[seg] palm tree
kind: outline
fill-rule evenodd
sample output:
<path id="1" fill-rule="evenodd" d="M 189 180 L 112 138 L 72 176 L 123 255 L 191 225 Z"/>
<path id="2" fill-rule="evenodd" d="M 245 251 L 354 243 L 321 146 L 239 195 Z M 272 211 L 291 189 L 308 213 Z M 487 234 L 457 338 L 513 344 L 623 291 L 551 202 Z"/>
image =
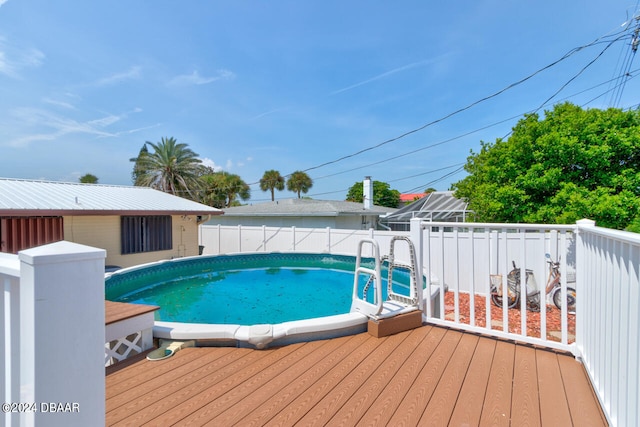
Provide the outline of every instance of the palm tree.
<path id="1" fill-rule="evenodd" d="M 291 174 L 286 184 L 289 191 L 297 192 L 298 198 L 301 198 L 301 192 L 306 194 L 313 184 L 312 180 L 305 172 L 301 171 L 296 171 Z"/>
<path id="2" fill-rule="evenodd" d="M 261 191 L 266 191 L 270 190 L 271 194 L 271 200 L 274 201 L 274 190 L 276 189 L 280 191 L 284 190 L 285 183 L 285 179 L 281 175 L 279 171 L 274 170 L 270 170 L 265 172 L 259 183 Z"/>
<path id="3" fill-rule="evenodd" d="M 199 186 L 198 177 L 201 161 L 196 154 L 183 143 L 179 143 L 172 137 L 167 139 L 163 137 L 159 143 L 146 142 L 145 144 L 152 148 L 153 152 L 149 151 L 144 153 L 142 149 L 136 161 L 133 173 L 137 175 L 135 185 L 147 186 L 175 195 L 183 196 L 187 194 L 194 200 L 193 191 L 197 190 Z"/>
<path id="4" fill-rule="evenodd" d="M 205 175 L 200 178 L 204 186 L 203 193 L 202 202 L 208 205 L 219 208 L 230 207 L 240 203 L 236 199 L 246 200 L 250 198 L 250 188 L 238 175 L 225 172 L 216 172 L 211 174 Z"/>

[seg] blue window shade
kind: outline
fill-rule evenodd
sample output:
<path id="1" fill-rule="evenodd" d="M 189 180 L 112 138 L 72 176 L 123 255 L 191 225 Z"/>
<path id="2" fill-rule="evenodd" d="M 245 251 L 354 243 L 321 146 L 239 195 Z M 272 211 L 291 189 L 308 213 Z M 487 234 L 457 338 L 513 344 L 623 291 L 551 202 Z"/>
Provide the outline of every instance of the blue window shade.
<path id="1" fill-rule="evenodd" d="M 121 219 L 121 254 L 128 254 L 168 250 L 172 250 L 172 220 L 171 216 L 123 216 Z"/>

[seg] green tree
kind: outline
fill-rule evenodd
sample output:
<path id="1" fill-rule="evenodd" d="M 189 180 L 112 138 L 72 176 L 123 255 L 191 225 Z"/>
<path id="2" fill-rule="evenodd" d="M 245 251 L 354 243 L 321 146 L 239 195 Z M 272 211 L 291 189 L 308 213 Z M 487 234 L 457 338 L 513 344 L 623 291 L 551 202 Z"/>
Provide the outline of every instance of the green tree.
<path id="1" fill-rule="evenodd" d="M 134 158 L 130 158 L 129 161 L 134 163 L 134 167 L 131 175 L 134 186 L 144 186 L 141 184 L 142 178 L 145 175 L 144 164 L 148 155 L 147 143 L 145 143 L 140 150 L 138 156 Z"/>
<path id="2" fill-rule="evenodd" d="M 98 182 L 98 177 L 92 174 L 87 173 L 79 178 L 79 182 L 82 183 L 97 184 Z"/>
<path id="3" fill-rule="evenodd" d="M 383 182 L 373 180 L 373 203 L 374 205 L 397 208 L 400 202 L 400 192 L 394 189 L 390 189 L 390 184 Z M 347 191 L 346 201 L 350 201 L 359 203 L 363 203 L 364 199 L 364 190 L 362 182 L 357 182 Z"/>
<path id="4" fill-rule="evenodd" d="M 219 208 L 229 207 L 239 205 L 238 199 L 247 200 L 250 198 L 250 188 L 238 175 L 225 172 L 215 172 L 211 174 L 204 175 L 200 178 L 202 182 L 202 194 L 201 201 L 207 205 Z"/>
<path id="5" fill-rule="evenodd" d="M 135 185 L 148 186 L 172 194 L 184 197 L 189 197 L 195 200 L 199 189 L 199 182 L 198 177 L 201 165 L 201 161 L 196 154 L 183 143 L 179 143 L 173 137 L 169 138 L 162 138 L 159 143 L 146 142 L 145 146 L 151 147 L 154 151 L 148 151 L 144 155 L 143 150 L 136 160 L 133 173 L 136 177 Z"/>
<path id="6" fill-rule="evenodd" d="M 271 200 L 274 201 L 275 199 L 275 195 L 274 193 L 276 189 L 280 191 L 284 190 L 285 183 L 285 179 L 281 175 L 279 171 L 273 170 L 267 170 L 264 174 L 259 183 L 262 191 L 271 191 Z"/>
<path id="7" fill-rule="evenodd" d="M 313 181 L 305 172 L 301 171 L 296 171 L 291 174 L 286 182 L 287 190 L 292 191 L 297 193 L 298 198 L 301 198 L 301 193 L 307 193 L 309 189 L 313 186 Z"/>
<path id="8" fill-rule="evenodd" d="M 464 169 L 470 174 L 453 185 L 457 197 L 466 198 L 475 214 L 475 220 L 486 222 L 571 223 L 582 218 L 594 219 L 598 225 L 622 230 L 637 219 L 640 212 L 640 111 L 584 109 L 568 103 L 557 105 L 541 119 L 535 114 L 526 115 L 514 128 L 508 140 L 498 139 L 493 143 L 482 142 L 479 154 L 471 152 Z"/>

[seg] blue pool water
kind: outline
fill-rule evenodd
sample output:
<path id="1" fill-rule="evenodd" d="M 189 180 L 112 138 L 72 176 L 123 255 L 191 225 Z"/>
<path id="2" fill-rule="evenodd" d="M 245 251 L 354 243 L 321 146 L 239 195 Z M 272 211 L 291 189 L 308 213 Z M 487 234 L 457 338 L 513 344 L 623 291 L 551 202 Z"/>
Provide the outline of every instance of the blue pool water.
<path id="1" fill-rule="evenodd" d="M 105 280 L 107 299 L 115 301 L 156 305 L 162 307 L 156 313 L 156 320 L 175 322 L 251 325 L 267 323 L 271 324 L 348 313 L 351 306 L 355 257 L 320 254 L 256 254 L 203 257 L 182 261 L 178 260 L 140 269 L 116 273 Z M 399 280 L 396 286 L 403 287 L 408 281 L 408 275 L 395 273 L 393 277 Z M 366 278 L 361 277 L 361 288 Z M 368 260 L 369 265 L 373 267 L 373 260 Z M 387 288 L 384 279 L 383 289 Z"/>

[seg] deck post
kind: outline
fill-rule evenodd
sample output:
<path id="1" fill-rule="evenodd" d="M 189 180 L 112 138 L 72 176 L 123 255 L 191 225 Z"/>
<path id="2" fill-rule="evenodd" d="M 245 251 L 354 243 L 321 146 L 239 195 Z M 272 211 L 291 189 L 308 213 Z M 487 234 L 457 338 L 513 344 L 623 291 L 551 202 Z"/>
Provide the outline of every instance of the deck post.
<path id="1" fill-rule="evenodd" d="M 61 241 L 19 252 L 21 266 L 20 333 L 21 364 L 20 369 L 20 402 L 36 404 L 34 408 L 21 414 L 20 425 L 51 426 L 74 426 L 105 425 L 105 384 L 104 361 L 105 336 L 104 317 L 104 266 L 107 251 L 65 241 Z"/>
<path id="2" fill-rule="evenodd" d="M 418 285 L 418 289 L 420 289 L 423 282 L 423 243 L 422 222 L 422 218 L 412 218 L 410 221 L 410 238 L 414 246 L 416 261 L 416 278 Z M 429 303 L 425 304 L 424 301 L 424 292 L 418 292 L 418 303 L 425 316 L 430 316 L 434 315 L 430 311 L 430 304 L 431 286 L 430 281 L 428 278 L 427 283 L 426 293 Z"/>

